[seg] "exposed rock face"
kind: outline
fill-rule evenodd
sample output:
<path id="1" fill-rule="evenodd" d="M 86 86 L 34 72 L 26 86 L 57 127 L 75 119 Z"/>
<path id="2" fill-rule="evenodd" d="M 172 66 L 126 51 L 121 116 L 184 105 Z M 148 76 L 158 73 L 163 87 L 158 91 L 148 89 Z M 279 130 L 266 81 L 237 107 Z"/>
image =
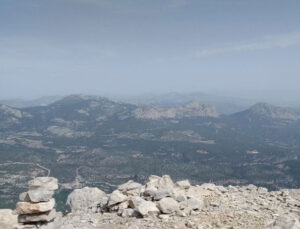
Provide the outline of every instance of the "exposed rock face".
<path id="1" fill-rule="evenodd" d="M 108 200 L 108 196 L 101 190 L 97 188 L 92 188 L 86 187 L 82 189 L 77 189 L 72 192 L 68 197 L 67 202 L 66 204 L 68 209 L 73 212 L 94 212 L 92 213 L 100 212 L 102 208 L 106 206 Z"/>
<path id="2" fill-rule="evenodd" d="M 177 118 L 188 117 L 218 117 L 218 115 L 214 108 L 201 104 L 197 102 L 193 102 L 188 104 L 184 106 L 168 108 L 147 107 L 137 108 L 137 109 L 133 111 L 134 116 L 139 119 L 154 119 L 152 120 L 163 119 Z"/>

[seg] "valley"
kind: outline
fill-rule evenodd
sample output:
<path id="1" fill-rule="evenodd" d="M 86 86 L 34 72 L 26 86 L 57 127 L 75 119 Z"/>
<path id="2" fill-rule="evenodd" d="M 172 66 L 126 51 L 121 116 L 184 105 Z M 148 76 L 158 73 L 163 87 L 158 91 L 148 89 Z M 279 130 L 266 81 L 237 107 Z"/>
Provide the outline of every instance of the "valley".
<path id="1" fill-rule="evenodd" d="M 122 102 L 115 102 L 106 98 L 81 95 L 68 96 L 48 105 L 23 108 L 14 108 L 4 105 L 0 107 L 0 208 L 12 208 L 20 193 L 26 188 L 26 182 L 33 177 L 50 175 L 59 178 L 60 188 L 57 199 L 63 204 L 66 196 L 72 189 L 87 186 L 96 186 L 107 192 L 111 191 L 118 185 L 130 179 L 143 183 L 150 174 L 162 175 L 169 174 L 176 180 L 188 178 L 193 184 L 208 182 L 224 185 L 234 184 L 238 185 L 253 184 L 266 187 L 272 190 L 283 188 L 300 188 L 300 114 L 292 109 L 277 107 L 267 104 L 257 104 L 241 112 L 226 115 L 217 113 L 214 108 L 196 103 L 191 103 L 169 108 L 158 108 L 151 105 L 135 105 Z"/>

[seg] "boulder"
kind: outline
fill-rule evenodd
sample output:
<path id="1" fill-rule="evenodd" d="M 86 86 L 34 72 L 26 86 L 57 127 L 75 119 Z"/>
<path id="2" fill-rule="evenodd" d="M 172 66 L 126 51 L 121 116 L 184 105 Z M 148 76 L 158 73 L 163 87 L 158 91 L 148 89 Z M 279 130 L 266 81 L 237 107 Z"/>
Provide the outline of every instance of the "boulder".
<path id="1" fill-rule="evenodd" d="M 191 187 L 191 185 L 189 181 L 187 180 L 183 180 L 181 181 L 177 181 L 176 184 L 177 186 L 183 189 L 187 189 Z"/>
<path id="2" fill-rule="evenodd" d="M 166 197 L 170 197 L 174 195 L 172 194 L 174 194 L 173 189 L 164 189 L 162 190 L 158 190 L 154 195 L 154 200 L 159 200 Z"/>
<path id="3" fill-rule="evenodd" d="M 108 199 L 106 193 L 101 190 L 97 188 L 86 187 L 81 189 L 76 189 L 68 196 L 67 200 L 66 205 L 69 210 L 73 212 L 87 212 L 94 213 L 98 212 L 107 205 Z"/>
<path id="4" fill-rule="evenodd" d="M 158 180 L 157 189 L 159 190 L 168 189 L 172 189 L 174 186 L 174 184 L 170 176 L 169 175 L 165 175 L 163 176 Z"/>
<path id="5" fill-rule="evenodd" d="M 131 180 L 129 180 L 129 181 L 119 186 L 118 185 L 118 190 L 124 193 L 127 193 L 125 192 L 132 190 L 139 189 L 143 186 L 142 185 Z"/>
<path id="6" fill-rule="evenodd" d="M 177 211 L 179 211 L 179 204 L 175 199 L 168 197 L 161 199 L 158 203 L 158 207 L 162 213 L 169 214 L 173 213 Z"/>
<path id="7" fill-rule="evenodd" d="M 157 208 L 155 203 L 150 201 L 145 201 L 145 200 L 143 201 L 134 209 L 144 217 L 148 216 L 152 214 L 157 214 L 159 213 L 159 209 Z"/>
<path id="8" fill-rule="evenodd" d="M 159 213 L 159 209 L 157 208 L 155 203 L 151 201 L 147 201 L 137 196 L 133 196 L 129 201 L 129 206 L 135 210 L 141 215 L 144 217 L 145 217 L 151 214 L 155 214 Z"/>
<path id="9" fill-rule="evenodd" d="M 153 197 L 155 196 L 157 192 L 159 192 L 163 190 L 171 190 L 174 188 L 174 184 L 172 180 L 169 175 L 165 175 L 161 177 L 152 175 L 148 178 L 147 184 L 146 182 L 145 188 L 144 195 Z"/>
<path id="10" fill-rule="evenodd" d="M 129 201 L 129 205 L 131 208 L 136 209 L 138 205 L 139 206 L 144 200 L 145 202 L 145 200 L 138 196 L 136 196 L 132 197 Z"/>
<path id="11" fill-rule="evenodd" d="M 50 211 L 54 208 L 55 204 L 55 199 L 52 199 L 47 202 L 34 203 L 28 202 L 18 202 L 16 208 L 16 212 L 17 210 L 18 214 L 36 214 Z"/>
<path id="12" fill-rule="evenodd" d="M 41 189 L 45 190 L 54 191 L 58 189 L 58 180 L 56 178 L 50 177 L 38 177 L 28 182 L 29 190 Z"/>
<path id="13" fill-rule="evenodd" d="M 41 222 L 49 222 L 53 220 L 56 216 L 56 212 L 55 209 L 53 209 L 50 211 L 39 214 L 19 215 L 18 219 L 19 223 L 24 223 Z"/>
<path id="14" fill-rule="evenodd" d="M 116 191 L 112 192 L 108 200 L 108 205 L 109 207 L 115 205 L 119 203 L 121 203 L 127 200 L 129 198 L 125 195 L 123 194 L 118 190 L 114 190 Z"/>

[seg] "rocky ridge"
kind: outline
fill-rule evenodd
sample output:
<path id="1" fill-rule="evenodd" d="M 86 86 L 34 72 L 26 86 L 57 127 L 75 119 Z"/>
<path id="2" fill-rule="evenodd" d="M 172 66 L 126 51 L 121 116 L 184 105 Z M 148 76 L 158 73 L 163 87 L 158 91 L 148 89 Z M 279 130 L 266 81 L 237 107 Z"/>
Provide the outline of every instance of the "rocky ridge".
<path id="1" fill-rule="evenodd" d="M 239 113 L 250 115 L 269 118 L 277 120 L 281 120 L 296 121 L 300 119 L 300 115 L 299 112 L 289 108 L 280 107 L 272 105 L 265 103 L 258 103 L 248 109 L 248 110 Z"/>
<path id="2" fill-rule="evenodd" d="M 149 106 L 145 107 L 140 107 L 134 110 L 133 113 L 136 118 L 141 119 L 150 119 L 154 120 L 161 119 L 179 118 L 188 117 L 211 117 L 216 118 L 219 116 L 215 109 L 212 107 L 201 104 L 197 102 L 193 102 L 182 106 L 177 107 L 165 108 L 153 107 Z"/>
<path id="3" fill-rule="evenodd" d="M 57 212 L 55 220 L 47 224 L 31 225 L 20 225 L 12 227 L 2 227 L 5 228 L 29 228 L 56 229 L 60 228 L 64 229 L 121 228 L 166 228 L 172 228 L 176 229 L 183 228 L 233 228 L 300 229 L 300 190 L 291 190 L 269 191 L 265 188 L 251 185 L 241 187 L 239 186 L 219 186 L 209 183 L 194 186 L 190 184 L 188 180 L 173 182 L 169 175 L 165 175 L 161 177 L 151 175 L 145 185 L 130 181 L 121 185 L 109 195 L 99 189 L 87 187 L 74 190 L 68 197 L 66 205 L 68 210 L 66 215 Z M 0 219 L 6 222 L 3 218 L 0 210 Z M 10 216 L 13 214 L 6 211 L 6 215 Z"/>

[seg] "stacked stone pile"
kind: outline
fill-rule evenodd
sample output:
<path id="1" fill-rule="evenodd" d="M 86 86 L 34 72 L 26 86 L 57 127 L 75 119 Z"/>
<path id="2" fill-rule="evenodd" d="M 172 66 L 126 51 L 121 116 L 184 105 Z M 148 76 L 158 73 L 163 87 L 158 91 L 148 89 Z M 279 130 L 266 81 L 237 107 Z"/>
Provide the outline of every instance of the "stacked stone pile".
<path id="1" fill-rule="evenodd" d="M 55 204 L 55 200 L 53 197 L 54 191 L 58 189 L 58 182 L 56 178 L 50 177 L 38 177 L 28 182 L 28 191 L 20 194 L 19 198 L 21 202 L 18 202 L 16 206 L 16 212 L 19 214 L 18 219 L 19 223 L 31 224 L 30 223 L 34 224 L 42 222 L 49 222 L 53 220 L 56 215 Z"/>
<path id="2" fill-rule="evenodd" d="M 205 203 L 204 199 L 207 194 L 207 189 L 200 186 L 191 186 L 188 180 L 181 181 L 174 183 L 168 174 L 161 177 L 153 175 L 149 177 L 148 182 L 144 185 L 131 181 L 121 185 L 109 195 L 96 188 L 86 188 L 74 190 L 69 196 L 67 201 L 67 205 L 71 212 L 75 212 L 82 211 L 95 213 L 96 212 L 117 212 L 119 216 L 128 217 L 134 216 L 137 217 L 147 217 L 151 215 L 159 215 L 159 217 L 167 217 L 164 215 L 173 215 L 186 216 L 192 214 L 196 211 L 203 209 L 205 207 Z"/>
<path id="3" fill-rule="evenodd" d="M 87 226 L 86 228 L 162 228 L 167 229 L 171 228 L 175 229 L 192 228 L 198 229 L 205 228 L 237 228 L 300 229 L 300 190 L 285 190 L 269 192 L 266 188 L 250 185 L 241 187 L 237 186 L 218 186 L 211 183 L 193 186 L 186 180 L 175 182 L 167 175 L 160 177 L 151 175 L 145 185 L 130 181 L 121 185 L 109 195 L 97 188 L 86 188 L 74 190 L 69 196 L 67 201 L 67 205 L 71 213 L 53 224 L 72 229 L 74 228 L 78 229 Z M 90 214 L 82 214 L 88 212 Z"/>

